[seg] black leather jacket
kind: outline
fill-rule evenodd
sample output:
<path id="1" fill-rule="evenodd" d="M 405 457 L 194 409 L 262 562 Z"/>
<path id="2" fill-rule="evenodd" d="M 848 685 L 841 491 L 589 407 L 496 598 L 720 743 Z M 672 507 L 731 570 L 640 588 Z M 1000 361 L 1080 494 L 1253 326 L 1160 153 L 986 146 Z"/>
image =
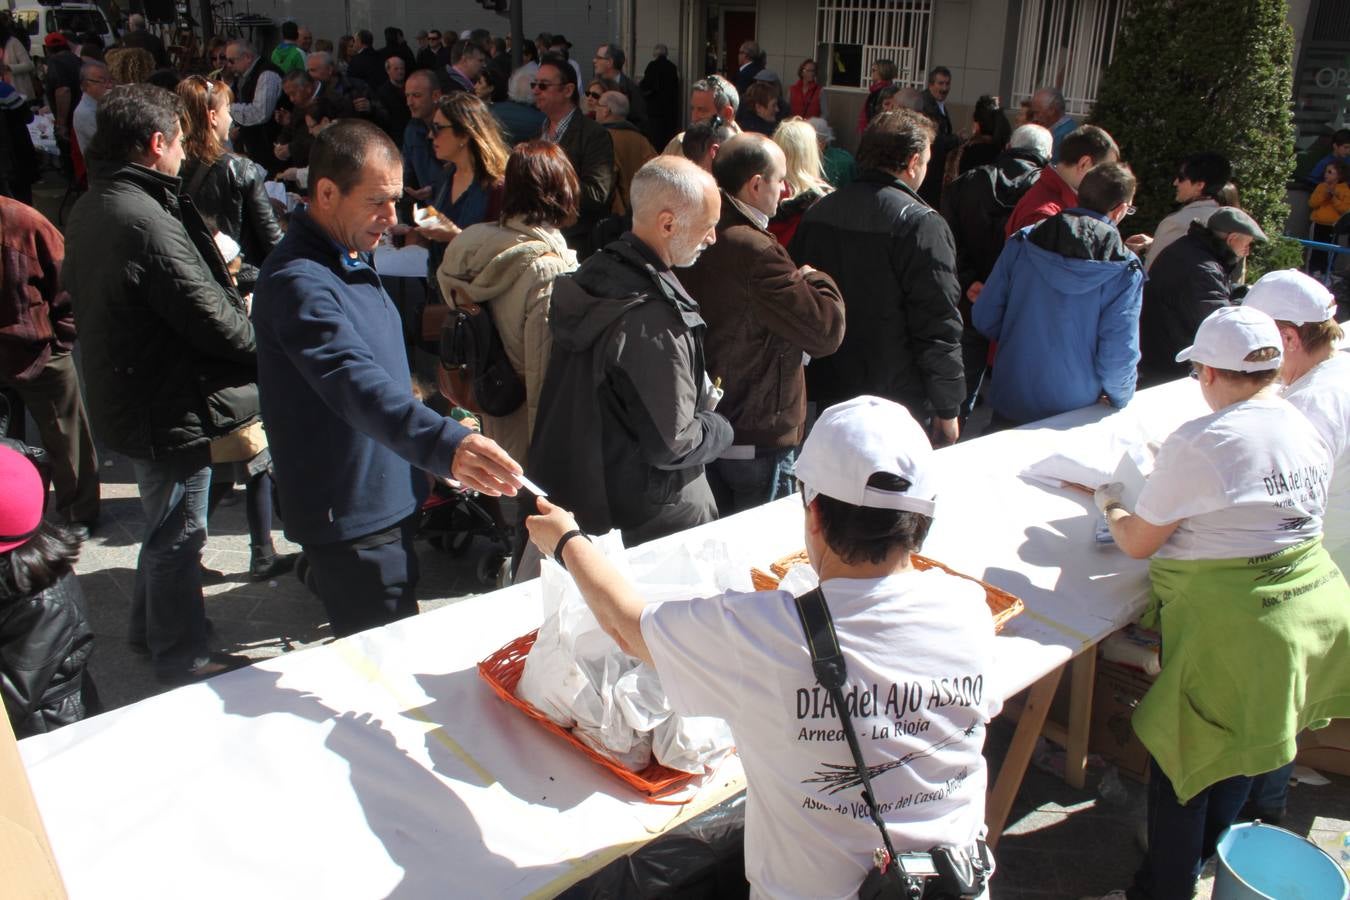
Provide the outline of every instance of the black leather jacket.
<path id="1" fill-rule="evenodd" d="M 82 598 L 79 582 L 73 571 L 68 571 L 53 584 L 33 596 L 7 596 L 0 587 L 0 697 L 17 738 L 44 733 L 102 711 L 86 668 L 93 646 L 94 635 L 81 610 Z"/>
<path id="2" fill-rule="evenodd" d="M 246 262 L 259 267 L 266 256 L 281 239 L 282 233 L 264 189 L 264 175 L 248 158 L 228 152 L 219 158 L 198 181 L 196 177 L 201 164 L 195 160 L 186 160 L 180 173 L 184 190 L 210 226 L 227 234 L 240 244 Z"/>

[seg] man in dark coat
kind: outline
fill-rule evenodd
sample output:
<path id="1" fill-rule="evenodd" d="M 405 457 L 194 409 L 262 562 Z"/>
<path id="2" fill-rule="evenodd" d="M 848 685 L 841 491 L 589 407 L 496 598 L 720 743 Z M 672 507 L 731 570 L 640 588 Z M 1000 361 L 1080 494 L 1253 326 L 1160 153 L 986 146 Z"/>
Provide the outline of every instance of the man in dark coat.
<path id="1" fill-rule="evenodd" d="M 640 85 L 647 107 L 649 119 L 649 138 L 654 147 L 664 147 L 679 130 L 682 98 L 680 87 L 678 67 L 668 59 L 668 50 L 665 44 L 657 44 L 654 48 L 654 57 L 646 66 Z"/>
<path id="2" fill-rule="evenodd" d="M 941 211 L 953 234 L 957 257 L 957 274 L 961 292 L 960 307 L 963 320 L 962 348 L 967 394 L 962 409 L 963 420 L 971 412 L 987 367 L 989 343 L 971 324 L 971 304 L 978 295 L 1004 248 L 1006 223 L 1017 203 L 1038 179 L 1042 168 L 1048 164 L 1052 143 L 1050 132 L 1042 126 L 1028 123 L 1015 130 L 1008 147 L 993 164 L 974 168 L 964 173 L 943 190 Z"/>
<path id="3" fill-rule="evenodd" d="M 354 45 L 355 51 L 348 63 L 347 75 L 363 82 L 375 90 L 386 78 L 383 63 L 383 59 L 373 46 L 374 36 L 369 30 L 361 29 L 354 35 Z"/>
<path id="4" fill-rule="evenodd" d="M 939 208 L 943 187 L 943 181 L 948 153 L 961 143 L 961 138 L 955 133 L 946 108 L 946 101 L 951 88 L 951 72 L 944 66 L 937 66 L 929 72 L 926 91 L 922 95 L 922 111 L 936 126 L 936 135 L 931 153 L 931 158 L 925 179 L 918 190 L 919 195 L 932 207 Z"/>
<path id="5" fill-rule="evenodd" d="M 915 193 L 926 172 L 934 130 L 930 120 L 909 109 L 879 113 L 868 126 L 858 150 L 859 178 L 816 203 L 803 217 L 789 249 L 795 260 L 832 274 L 845 299 L 848 327 L 840 351 L 807 367 L 808 397 L 822 407 L 863 394 L 882 396 L 905 405 L 916 420 L 931 427 L 932 440 L 939 446 L 954 442 L 959 434 L 958 414 L 965 391 L 960 342 L 961 333 L 955 253 L 951 232 L 943 218 Z"/>
<path id="6" fill-rule="evenodd" d="M 592 250 L 591 234 L 596 224 L 611 211 L 616 178 L 613 142 L 607 129 L 581 113 L 577 106 L 578 89 L 574 71 L 563 58 L 549 53 L 540 64 L 533 87 L 536 107 L 547 117 L 542 136 L 557 143 L 567 156 L 576 173 L 580 187 L 579 214 L 576 223 L 561 230 L 569 245 L 584 259 Z"/>
<path id="7" fill-rule="evenodd" d="M 148 29 L 145 17 L 139 13 L 133 13 L 127 19 L 127 32 L 120 38 L 119 45 L 124 48 L 144 49 L 152 54 L 157 68 L 169 68 L 171 63 L 165 47 L 160 38 Z"/>
<path id="8" fill-rule="evenodd" d="M 735 443 L 708 466 L 708 476 L 722 516 L 775 500 L 795 490 L 791 470 L 796 448 L 805 436 L 806 392 L 803 353 L 816 360 L 836 352 L 844 335 L 844 304 L 834 280 L 825 273 L 795 263 L 766 226 L 778 207 L 787 164 L 779 145 L 759 134 L 741 134 L 721 146 L 712 168 L 722 193 L 722 211 L 716 241 L 681 278 L 698 303 L 708 327 L 705 343 L 709 376 L 721 380 L 725 393 L 717 407 L 734 428 Z"/>
<path id="9" fill-rule="evenodd" d="M 750 40 L 742 43 L 738 49 L 738 68 L 732 80 L 739 94 L 743 95 L 748 87 L 755 81 L 755 77 L 764 69 L 764 55 L 757 42 Z"/>
<path id="10" fill-rule="evenodd" d="M 148 653 L 160 680 L 174 683 L 205 678 L 249 662 L 244 658 L 210 653 L 201 581 L 201 553 L 206 537 L 207 497 L 211 474 L 209 442 L 256 419 L 258 412 L 254 375 L 254 331 L 203 220 L 182 192 L 178 171 L 183 160 L 181 100 L 161 88 L 140 84 L 115 87 L 99 107 L 90 188 L 75 205 L 66 233 L 67 253 L 62 275 L 71 295 L 80 332 L 89 413 L 101 443 L 131 459 L 146 522 L 132 601 L 130 639 L 133 648 Z"/>
<path id="11" fill-rule="evenodd" d="M 1254 242 L 1268 239 L 1259 225 L 1246 213 L 1234 207 L 1221 207 L 1213 213 L 1207 222 L 1193 222 L 1187 234 L 1162 251 L 1151 268 L 1145 285 L 1140 327 L 1142 358 L 1140 366 L 1140 387 L 1147 387 L 1186 375 L 1190 364 L 1175 362 L 1176 354 L 1193 343 L 1198 326 L 1212 311 L 1234 303 L 1233 287 Z"/>
<path id="12" fill-rule="evenodd" d="M 239 151 L 263 167 L 271 174 L 279 170 L 281 166 L 275 156 L 274 147 L 280 127 L 275 120 L 274 113 L 283 96 L 283 76 L 280 69 L 267 60 L 260 57 L 254 47 L 247 41 L 233 40 L 227 47 L 227 65 L 236 75 L 233 85 L 234 102 L 229 110 L 237 131 L 236 146 Z"/>
<path id="13" fill-rule="evenodd" d="M 596 253 L 573 274 L 555 281 L 550 316 L 553 347 L 543 385 L 529 457 L 529 475 L 559 504 L 573 511 L 581 527 L 594 534 L 618 528 L 630 546 L 713 520 L 718 512 L 703 469 L 732 443 L 732 426 L 713 410 L 712 384 L 705 370 L 703 321 L 697 304 L 684 289 L 671 267 L 690 266 L 713 241 L 721 203 L 712 177 L 687 160 L 662 155 L 641 169 L 632 183 L 633 230 Z"/>

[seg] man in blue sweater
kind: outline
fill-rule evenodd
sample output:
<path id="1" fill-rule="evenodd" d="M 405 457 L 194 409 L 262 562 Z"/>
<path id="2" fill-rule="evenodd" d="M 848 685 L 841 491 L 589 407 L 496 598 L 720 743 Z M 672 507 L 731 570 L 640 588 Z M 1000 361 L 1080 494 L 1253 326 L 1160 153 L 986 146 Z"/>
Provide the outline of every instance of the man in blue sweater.
<path id="1" fill-rule="evenodd" d="M 383 232 L 396 221 L 395 204 L 403 192 L 403 168 L 400 150 L 376 125 L 352 118 L 329 127 L 316 141 L 310 156 L 310 206 L 292 217 L 288 233 L 264 264 L 256 290 L 253 312 L 258 344 L 258 382 L 287 536 L 304 546 L 310 566 L 310 583 L 326 607 L 334 635 L 344 636 L 415 614 L 418 568 L 413 543 L 417 510 L 429 491 L 429 475 L 447 475 L 488 495 L 515 495 L 520 468 L 496 443 L 436 413 L 413 396 L 399 313 L 372 267 L 371 253 Z"/>
<path id="2" fill-rule="evenodd" d="M 1100 401 L 1120 409 L 1133 397 L 1139 358 L 1139 320 L 1144 279 L 1142 264 L 1123 242 L 1116 225 L 1131 212 L 1136 180 L 1127 165 L 1106 162 L 1088 171 L 1077 189 L 1079 205 L 1012 234 L 972 309 L 972 324 L 987 338 L 998 343 L 990 392 L 994 428 L 1017 426 Z"/>

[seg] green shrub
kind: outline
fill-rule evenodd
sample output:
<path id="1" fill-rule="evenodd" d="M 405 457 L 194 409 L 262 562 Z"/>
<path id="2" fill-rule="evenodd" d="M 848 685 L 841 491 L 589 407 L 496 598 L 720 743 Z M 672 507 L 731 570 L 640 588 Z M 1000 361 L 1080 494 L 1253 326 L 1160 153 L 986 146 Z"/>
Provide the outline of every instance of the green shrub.
<path id="1" fill-rule="evenodd" d="M 1282 233 L 1288 213 L 1284 190 L 1294 164 L 1291 103 L 1293 36 L 1286 20 L 1286 0 L 1133 0 L 1117 40 L 1113 60 L 1103 76 L 1091 121 L 1112 133 L 1140 182 L 1135 204 L 1140 213 L 1124 223 L 1127 232 L 1152 232 L 1158 221 L 1175 208 L 1173 182 L 1180 159 L 1193 152 L 1216 151 L 1229 157 L 1243 206 L 1272 238 Z M 1263 248 L 1260 261 L 1268 262 L 1273 253 L 1288 255 L 1281 247 Z"/>

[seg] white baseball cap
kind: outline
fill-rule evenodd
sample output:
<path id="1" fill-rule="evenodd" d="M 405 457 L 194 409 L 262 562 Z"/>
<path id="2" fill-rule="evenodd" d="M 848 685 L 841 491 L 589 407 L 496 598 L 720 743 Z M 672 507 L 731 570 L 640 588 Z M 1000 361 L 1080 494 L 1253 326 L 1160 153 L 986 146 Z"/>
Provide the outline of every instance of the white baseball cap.
<path id="1" fill-rule="evenodd" d="M 803 483 L 808 503 L 818 493 L 855 506 L 915 512 L 930 517 L 934 516 L 936 491 L 933 482 L 932 447 L 926 434 L 905 408 L 896 402 L 873 396 L 861 396 L 826 409 L 806 440 L 795 466 L 795 476 Z M 888 473 L 905 479 L 911 485 L 902 493 L 868 486 L 869 479 L 876 473 Z"/>
<path id="2" fill-rule="evenodd" d="M 1295 325 L 1323 322 L 1333 318 L 1336 310 L 1336 303 L 1333 293 L 1324 285 L 1304 272 L 1290 269 L 1269 272 L 1259 279 L 1249 290 L 1243 302 L 1244 306 L 1260 310 L 1274 319 L 1289 322 Z"/>
<path id="3" fill-rule="evenodd" d="M 1202 322 L 1198 329 L 1194 343 L 1177 354 L 1176 362 L 1192 361 L 1216 368 L 1230 371 L 1255 372 L 1277 369 L 1281 366 L 1282 341 L 1274 319 L 1260 310 L 1246 306 L 1218 308 Z M 1254 351 L 1272 346 L 1277 352 L 1273 359 L 1247 362 L 1246 357 Z"/>

